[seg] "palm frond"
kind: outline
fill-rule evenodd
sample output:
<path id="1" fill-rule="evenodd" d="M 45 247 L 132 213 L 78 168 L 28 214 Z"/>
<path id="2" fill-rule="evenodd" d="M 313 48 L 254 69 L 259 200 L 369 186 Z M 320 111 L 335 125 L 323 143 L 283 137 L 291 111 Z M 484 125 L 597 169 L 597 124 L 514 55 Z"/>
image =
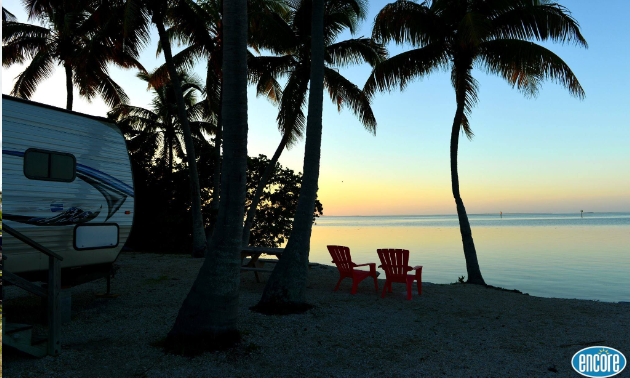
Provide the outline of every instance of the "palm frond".
<path id="1" fill-rule="evenodd" d="M 39 83 L 52 75 L 54 68 L 54 58 L 48 49 L 41 49 L 34 57 L 24 71 L 17 76 L 15 84 L 11 92 L 12 95 L 23 98 L 28 99 L 33 95 Z"/>
<path id="2" fill-rule="evenodd" d="M 282 89 L 279 83 L 271 74 L 265 74 L 260 77 L 258 82 L 256 86 L 257 96 L 263 96 L 267 98 L 271 103 L 275 104 L 279 104 L 282 99 Z"/>
<path id="3" fill-rule="evenodd" d="M 180 51 L 180 52 L 173 56 L 173 62 L 178 70 L 184 71 L 193 69 L 195 64 L 200 58 L 204 56 L 204 50 L 203 46 L 197 45 L 191 45 Z M 151 76 L 151 80 L 148 85 L 155 87 L 163 85 L 169 80 L 168 70 L 166 64 L 163 64 L 154 70 Z"/>
<path id="4" fill-rule="evenodd" d="M 8 67 L 14 64 L 20 64 L 32 58 L 41 50 L 46 48 L 50 42 L 51 31 L 46 28 L 34 25 L 15 22 L 2 22 L 2 37 L 3 41 L 2 52 L 2 63 L 4 67 Z"/>
<path id="5" fill-rule="evenodd" d="M 444 38 L 444 25 L 430 8 L 424 3 L 419 4 L 413 1 L 398 0 L 385 6 L 377 15 L 374 22 L 372 37 L 376 42 L 386 43 L 392 41 L 398 44 L 408 43 L 415 47 L 424 46 L 438 41 Z"/>
<path id="6" fill-rule="evenodd" d="M 265 0 L 263 1 L 250 1 L 248 5 L 249 28 L 248 37 L 248 45 L 259 54 L 262 49 L 268 50 L 273 53 L 280 54 L 288 52 L 296 43 L 296 38 L 292 28 L 289 24 L 291 12 L 289 7 L 284 0 Z"/>
<path id="7" fill-rule="evenodd" d="M 338 72 L 330 68 L 325 68 L 324 73 L 324 83 L 327 88 L 332 101 L 337 105 L 339 112 L 343 106 L 348 106 L 360 120 L 367 130 L 374 134 L 376 133 L 376 129 L 377 123 L 370 105 L 370 99 L 359 87 L 352 83 Z"/>
<path id="8" fill-rule="evenodd" d="M 452 68 L 451 75 L 452 84 L 455 89 L 458 103 L 462 102 L 464 107 L 464 112 L 462 118 L 461 128 L 470 141 L 474 136 L 469 121 L 469 117 L 472 113 L 474 107 L 478 101 L 478 81 L 472 77 L 470 68 L 464 71 L 459 71 L 455 64 Z"/>
<path id="9" fill-rule="evenodd" d="M 578 80 L 568 65 L 559 57 L 549 50 L 532 42 L 513 39 L 502 39 L 482 43 L 479 58 L 479 62 L 487 71 L 503 77 L 511 86 L 515 87 L 528 96 L 535 96 L 539 90 L 540 82 L 546 79 L 551 80 L 565 87 L 572 95 L 581 99 L 585 98 L 585 92 Z"/>
<path id="10" fill-rule="evenodd" d="M 377 91 L 390 91 L 398 86 L 402 91 L 410 81 L 427 75 L 441 68 L 445 68 L 448 63 L 448 54 L 443 44 L 430 44 L 424 47 L 407 51 L 390 58 L 376 65 L 366 83 L 363 89 L 369 97 Z"/>
<path id="11" fill-rule="evenodd" d="M 248 66 L 248 70 L 249 82 L 253 84 L 258 83 L 263 76 L 270 76 L 277 79 L 281 77 L 289 75 L 294 70 L 297 65 L 297 61 L 293 55 L 275 56 L 255 56 L 249 53 L 247 62 Z"/>
<path id="12" fill-rule="evenodd" d="M 309 70 L 302 68 L 292 72 L 284 89 L 279 111 L 277 119 L 279 128 L 282 134 L 288 133 L 290 136 L 287 145 L 291 147 L 298 139 L 302 137 L 306 124 L 306 118 L 303 112 L 303 108 L 306 102 L 308 90 L 309 74 Z"/>
<path id="13" fill-rule="evenodd" d="M 326 62 L 333 65 L 340 66 L 346 66 L 350 64 L 359 64 L 365 62 L 369 64 L 373 67 L 377 64 L 382 62 L 387 56 L 387 49 L 381 44 L 376 42 L 370 38 L 365 38 L 361 38 L 351 39 L 332 44 L 326 47 Z"/>
<path id="14" fill-rule="evenodd" d="M 515 8 L 498 15 L 492 21 L 492 29 L 491 38 L 496 39 L 532 39 L 540 41 L 550 40 L 556 42 L 573 42 L 584 47 L 589 47 L 581 33 L 579 24 L 568 9 L 560 4 L 537 0 L 521 0 Z"/>
<path id="15" fill-rule="evenodd" d="M 113 107 L 119 104 L 123 104 L 128 103 L 129 99 L 122 87 L 117 84 L 109 75 L 107 72 L 103 72 L 100 76 L 100 84 L 95 87 L 96 91 L 108 106 Z"/>

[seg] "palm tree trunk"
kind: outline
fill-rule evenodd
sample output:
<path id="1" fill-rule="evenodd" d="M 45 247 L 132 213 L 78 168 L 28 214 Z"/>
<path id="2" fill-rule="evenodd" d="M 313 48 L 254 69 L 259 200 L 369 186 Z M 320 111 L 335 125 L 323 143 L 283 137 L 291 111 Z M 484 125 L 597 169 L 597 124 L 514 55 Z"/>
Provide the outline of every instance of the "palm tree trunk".
<path id="1" fill-rule="evenodd" d="M 310 87 L 305 148 L 302 183 L 292 230 L 288 243 L 280 260 L 267 282 L 262 298 L 254 309 L 266 313 L 281 313 L 302 312 L 311 307 L 306 302 L 306 292 L 308 269 L 308 262 L 313 215 L 317 196 L 321 149 L 323 94 L 324 60 L 323 20 L 324 10 L 324 0 L 313 0 Z"/>
<path id="2" fill-rule="evenodd" d="M 169 148 L 168 167 L 169 177 L 170 181 L 172 181 L 173 167 L 173 154 L 174 142 L 174 138 L 168 138 L 170 139 Z"/>
<path id="3" fill-rule="evenodd" d="M 200 187 L 193 141 L 189 124 L 180 81 L 173 61 L 170 43 L 164 27 L 162 15 L 158 12 L 154 12 L 153 21 L 157 27 L 162 45 L 169 74 L 173 87 L 177 104 L 178 114 L 182 127 L 189 169 L 191 197 L 191 206 L 193 230 L 193 246 L 192 257 L 203 257 L 207 249 L 203 220 L 201 209 Z"/>
<path id="4" fill-rule="evenodd" d="M 214 159 L 213 184 L 210 221 L 210 226 L 208 234 L 208 243 L 209 245 L 217 222 L 219 207 L 221 185 L 221 152 L 223 132 L 222 121 L 222 101 L 223 87 L 221 84 L 221 92 L 219 96 L 219 103 L 218 116 L 217 129 L 215 137 Z"/>
<path id="5" fill-rule="evenodd" d="M 286 131 L 271 160 L 268 164 L 257 186 L 255 194 L 247 212 L 247 215 L 243 231 L 243 246 L 248 246 L 249 244 L 250 235 L 257 210 L 259 204 L 265 187 L 275 169 L 277 163 L 280 156 L 284 150 L 288 142 L 290 134 Z"/>
<path id="6" fill-rule="evenodd" d="M 174 185 L 173 180 L 173 154 L 174 144 L 176 141 L 177 135 L 173 135 L 169 140 L 168 175 L 168 181 L 167 183 L 168 187 L 168 191 L 169 199 L 168 197 L 169 204 L 172 202 L 173 198 Z"/>
<path id="7" fill-rule="evenodd" d="M 66 78 L 67 100 L 66 109 L 68 110 L 72 110 L 73 106 L 73 88 L 72 67 L 69 63 L 65 63 L 64 65 Z"/>
<path id="8" fill-rule="evenodd" d="M 224 130 L 224 141 L 221 182 L 221 197 L 216 231 L 210 246 L 210 250 L 192 287 L 180 310 L 173 328 L 168 335 L 167 346 L 176 350 L 183 348 L 195 350 L 224 347 L 238 341 L 240 335 L 236 328 L 240 281 L 241 243 L 244 213 L 246 182 L 247 140 L 247 0 L 231 0 L 223 3 L 224 11 L 224 33 L 223 80 L 224 86 L 222 115 L 224 124 L 230 126 Z"/>
<path id="9" fill-rule="evenodd" d="M 458 78 L 457 89 L 456 87 L 457 108 L 452 128 L 451 136 L 450 151 L 452 190 L 456 204 L 465 257 L 468 276 L 467 283 L 485 285 L 478 262 L 477 255 L 473 239 L 470 225 L 464 205 L 460 195 L 458 171 L 458 148 L 459 138 L 461 131 L 461 126 L 464 114 L 465 94 L 464 79 Z"/>

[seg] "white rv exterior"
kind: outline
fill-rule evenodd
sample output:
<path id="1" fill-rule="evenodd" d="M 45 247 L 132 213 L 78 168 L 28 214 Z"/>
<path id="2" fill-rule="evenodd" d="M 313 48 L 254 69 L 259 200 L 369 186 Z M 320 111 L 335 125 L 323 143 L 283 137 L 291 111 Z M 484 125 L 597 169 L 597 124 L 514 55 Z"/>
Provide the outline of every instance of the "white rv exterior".
<path id="1" fill-rule="evenodd" d="M 63 256 L 62 269 L 114 263 L 132 228 L 134 206 L 134 192 L 131 166 L 124 138 L 117 127 L 103 118 L 93 117 L 3 95 L 2 104 L 2 139 L 3 222 L 38 243 Z M 48 269 L 48 257 L 5 233 L 3 234 L 3 252 L 7 257 L 3 269 L 15 273 L 37 272 Z"/>

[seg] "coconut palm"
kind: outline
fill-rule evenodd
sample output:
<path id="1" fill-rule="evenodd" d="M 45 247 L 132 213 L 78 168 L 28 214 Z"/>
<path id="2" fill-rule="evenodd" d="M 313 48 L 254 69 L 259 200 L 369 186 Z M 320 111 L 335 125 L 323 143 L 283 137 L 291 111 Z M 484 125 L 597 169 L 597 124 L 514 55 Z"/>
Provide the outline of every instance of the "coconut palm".
<path id="1" fill-rule="evenodd" d="M 204 59 L 207 63 L 206 85 L 208 106 L 216 113 L 220 123 L 221 119 L 222 58 L 223 46 L 222 0 L 206 0 L 198 3 L 190 0 L 181 0 L 174 3 L 167 12 L 165 20 L 170 27 L 167 32 L 172 43 L 176 42 L 186 47 L 172 58 L 178 68 L 192 68 L 199 59 Z M 262 27 L 269 24 L 267 20 L 287 13 L 287 8 L 284 2 L 280 0 L 248 0 L 248 20 L 250 28 L 249 36 L 252 44 L 256 45 L 255 41 L 262 38 L 269 30 Z M 218 213 L 220 192 L 222 128 L 219 123 L 215 137 L 214 160 L 219 163 L 214 165 L 210 224 L 208 232 L 209 239 L 212 235 Z M 163 80 L 166 76 L 167 71 L 166 66 L 161 66 L 155 71 L 154 80 Z M 162 51 L 161 44 L 158 44 L 158 53 Z M 268 94 L 271 100 L 275 99 L 273 94 Z"/>
<path id="2" fill-rule="evenodd" d="M 409 1 L 398 1 L 385 6 L 376 17 L 373 30 L 373 38 L 383 42 L 393 41 L 399 44 L 409 43 L 414 48 L 392 57 L 376 66 L 363 88 L 369 93 L 397 88 L 403 89 L 411 80 L 425 76 L 442 69 L 450 69 L 452 82 L 456 95 L 457 108 L 452 126 L 450 151 L 452 190 L 456 204 L 466 261 L 469 283 L 485 284 L 480 269 L 470 226 L 459 188 L 457 157 L 460 132 L 473 138 L 469 117 L 477 99 L 478 85 L 472 74 L 473 66 L 501 77 L 526 95 L 535 96 L 543 80 L 550 79 L 567 88 L 571 94 L 579 98 L 584 98 L 584 90 L 567 64 L 554 53 L 531 41 L 571 42 L 583 47 L 588 47 L 577 23 L 567 8 L 545 0 L 428 0 L 421 3 Z"/>
<path id="3" fill-rule="evenodd" d="M 124 104 L 119 105 L 107 114 L 115 121 L 130 139 L 139 138 L 145 142 L 137 147 L 147 149 L 147 153 L 163 163 L 163 176 L 170 177 L 173 171 L 174 157 L 184 160 L 186 155 L 182 126 L 177 113 L 174 91 L 171 82 L 167 81 L 156 87 L 150 86 L 153 96 L 150 109 Z M 181 83 L 189 122 L 194 139 L 200 144 L 206 142 L 206 136 L 213 134 L 216 128 L 216 122 L 209 113 L 205 102 L 198 102 L 198 94 L 202 93 L 203 89 L 198 79 L 181 71 L 178 76 Z M 152 74 L 139 73 L 137 77 L 148 84 L 152 82 Z"/>
<path id="4" fill-rule="evenodd" d="M 291 234 L 281 259 L 268 280 L 262 298 L 255 308 L 259 311 L 269 313 L 301 312 L 308 308 L 305 295 L 308 269 L 308 260 L 314 208 L 318 187 L 322 125 L 323 90 L 326 85 L 331 96 L 340 103 L 346 102 L 372 132 L 376 126 L 367 96 L 358 88 L 330 67 L 326 67 L 326 63 L 348 63 L 362 59 L 376 63 L 381 57 L 372 41 L 362 38 L 333 44 L 337 35 L 347 28 L 353 33 L 359 20 L 365 17 L 366 2 L 350 0 L 301 0 L 293 3 L 295 10 L 292 25 L 297 31 L 294 36 L 307 39 L 305 46 L 295 53 L 300 57 L 298 65 L 291 62 L 297 57 L 290 55 L 285 56 L 272 67 L 271 72 L 288 71 L 287 67 L 296 67 L 290 71 L 288 82 L 284 89 L 280 113 L 278 118 L 281 130 L 286 131 L 286 127 L 291 126 L 295 128 L 293 135 L 298 135 L 304 123 L 304 116 L 301 110 L 306 98 L 306 88 L 310 83 L 308 113 L 306 121 L 306 135 L 302 185 Z M 290 52 L 291 38 L 280 40 Z M 275 60 L 267 57 L 268 62 Z"/>
<path id="5" fill-rule="evenodd" d="M 127 96 L 121 87 L 112 80 L 108 71 L 108 64 L 113 63 L 125 68 L 137 68 L 144 71 L 143 67 L 137 60 L 138 52 L 131 38 L 127 47 L 123 49 L 121 26 L 122 9 L 119 3 L 101 0 L 84 0 L 70 1 L 48 0 L 26 0 L 25 4 L 29 20 L 38 20 L 42 26 L 16 22 L 3 9 L 3 35 L 2 62 L 4 67 L 29 62 L 24 71 L 18 75 L 11 94 L 23 98 L 30 98 L 40 83 L 53 74 L 55 64 L 63 65 L 65 70 L 67 98 L 66 108 L 71 111 L 73 104 L 73 88 L 78 88 L 79 94 L 89 100 L 99 95 L 111 107 L 128 101 Z"/>
<path id="6" fill-rule="evenodd" d="M 311 1 L 292 2 L 286 15 L 267 20 L 269 26 L 264 28 L 266 38 L 255 38 L 259 41 L 255 48 L 265 48 L 282 56 L 258 56 L 250 55 L 248 62 L 251 82 L 257 85 L 257 94 L 273 98 L 279 105 L 278 126 L 283 136 L 257 187 L 253 201 L 249 204 L 244 229 L 243 244 L 248 246 L 250 233 L 261 196 L 283 150 L 291 146 L 304 134 L 305 118 L 303 111 L 307 97 L 310 74 L 311 20 L 305 16 L 310 11 Z M 368 98 L 363 91 L 343 76 L 336 67 L 347 66 L 351 64 L 367 63 L 373 66 L 386 58 L 386 52 L 383 46 L 368 38 L 358 38 L 335 42 L 336 37 L 347 27 L 354 33 L 359 16 L 352 8 L 352 2 L 330 2 L 326 9 L 325 20 L 325 53 L 324 84 L 328 91 L 332 101 L 340 112 L 343 106 L 350 108 L 359 118 L 368 131 L 375 132 L 376 122 Z M 281 90 L 278 80 L 286 80 L 285 86 Z"/>
<path id="7" fill-rule="evenodd" d="M 167 337 L 167 344 L 170 348 L 181 351 L 185 348 L 190 352 L 202 349 L 220 347 L 231 344 L 240 338 L 236 326 L 239 293 L 241 240 L 243 224 L 246 183 L 247 133 L 247 0 L 231 0 L 223 3 L 224 14 L 223 88 L 222 115 L 224 125 L 230 125 L 224 131 L 224 156 L 222 160 L 221 192 L 230 194 L 221 197 L 215 235 L 212 239 L 209 253 L 192 287 L 179 312 L 175 324 Z"/>
<path id="8" fill-rule="evenodd" d="M 147 42 L 149 37 L 149 28 L 151 24 L 155 25 L 158 31 L 159 39 L 163 51 L 169 77 L 171 81 L 178 115 L 180 119 L 186 150 L 190 181 L 191 197 L 191 212 L 193 228 L 193 246 L 192 255 L 196 257 L 203 257 L 207 249 L 201 205 L 200 186 L 193 138 L 187 117 L 186 106 L 180 81 L 177 72 L 177 68 L 174 62 L 170 40 L 165 27 L 165 17 L 170 8 L 175 5 L 178 1 L 160 0 L 126 0 L 124 18 L 124 38 Z"/>

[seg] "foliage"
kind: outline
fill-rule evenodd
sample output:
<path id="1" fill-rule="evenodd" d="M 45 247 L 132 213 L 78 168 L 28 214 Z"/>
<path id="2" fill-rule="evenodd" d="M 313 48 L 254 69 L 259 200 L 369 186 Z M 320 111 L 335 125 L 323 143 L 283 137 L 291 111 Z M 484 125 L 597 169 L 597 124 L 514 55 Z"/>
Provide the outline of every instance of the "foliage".
<path id="1" fill-rule="evenodd" d="M 139 73 L 138 77 L 148 84 L 154 95 L 151 104 L 151 109 L 147 109 L 130 105 L 121 104 L 108 113 L 109 117 L 115 120 L 129 138 L 129 147 L 132 152 L 143 149 L 143 154 L 151 155 L 163 164 L 165 174 L 172 170 L 173 162 L 175 158 L 186 160 L 185 148 L 182 126 L 178 116 L 175 94 L 170 80 L 160 81 L 155 85 L 150 85 L 155 74 Z M 195 76 L 191 76 L 185 72 L 179 72 L 179 78 L 182 88 L 184 100 L 193 137 L 197 145 L 206 143 L 205 136 L 213 134 L 216 128 L 216 120 L 209 112 L 205 101 L 197 102 L 197 93 L 203 93 L 202 85 Z"/>
<path id="2" fill-rule="evenodd" d="M 264 247 L 278 247 L 286 241 L 291 231 L 293 218 L 297 206 L 302 180 L 302 175 L 280 165 L 276 164 L 275 169 L 262 196 L 250 237 L 250 245 Z M 260 155 L 256 158 L 248 158 L 248 172 L 246 205 L 251 203 L 260 177 L 269 163 L 269 159 L 264 155 Z M 313 222 L 315 222 L 318 216 L 323 214 L 323 205 L 317 200 L 315 206 L 315 210 L 313 214 Z"/>
<path id="3" fill-rule="evenodd" d="M 302 109 L 306 106 L 310 75 L 311 49 L 311 1 L 305 0 L 289 1 L 287 11 L 274 17 L 260 19 L 259 27 L 252 31 L 252 46 L 255 51 L 266 50 L 281 56 L 257 56 L 251 53 L 248 60 L 250 83 L 256 85 L 257 95 L 263 95 L 276 100 L 279 104 L 278 125 L 281 132 L 289 137 L 288 146 L 292 145 L 303 135 L 306 124 L 306 117 Z M 375 133 L 376 121 L 370 105 L 370 99 L 361 89 L 339 73 L 338 68 L 354 64 L 367 63 L 373 66 L 383 60 L 387 54 L 384 46 L 369 38 L 360 37 L 341 41 L 335 41 L 343 31 L 348 30 L 354 34 L 361 19 L 365 18 L 367 6 L 365 1 L 357 0 L 347 0 L 339 1 L 327 0 L 325 6 L 324 23 L 325 61 L 324 84 L 332 101 L 341 112 L 342 107 L 347 107 L 358 117 L 368 131 Z M 286 83 L 283 89 L 278 82 L 285 78 Z"/>
<path id="4" fill-rule="evenodd" d="M 571 94 L 579 98 L 584 98 L 584 90 L 568 65 L 559 57 L 549 50 L 531 41 L 573 43 L 587 48 L 587 44 L 581 33 L 578 24 L 567 8 L 547 0 L 512 0 L 490 1 L 462 0 L 428 0 L 421 3 L 399 0 L 384 7 L 376 16 L 373 32 L 373 39 L 384 43 L 409 44 L 414 48 L 378 64 L 366 83 L 364 90 L 369 94 L 398 87 L 402 90 L 412 80 L 426 76 L 438 70 L 450 70 L 458 101 L 464 105 L 464 114 L 460 128 L 470 139 L 473 135 L 468 119 L 477 100 L 478 85 L 471 72 L 474 67 L 499 76 L 528 96 L 535 96 L 543 80 L 550 79 L 567 88 Z"/>
<path id="5" fill-rule="evenodd" d="M 190 214 L 190 193 L 187 168 L 183 161 L 175 161 L 171 180 L 164 174 L 161 165 L 161 157 L 156 158 L 150 153 L 140 149 L 130 151 L 134 177 L 135 193 L 135 212 L 134 227 L 127 243 L 129 247 L 139 250 L 186 253 L 190 250 L 192 241 L 192 227 Z M 250 244 L 255 246 L 280 247 L 291 233 L 292 218 L 296 208 L 301 184 L 301 175 L 278 164 L 274 176 L 264 193 L 259 208 L 259 213 L 252 232 Z M 206 227 L 210 221 L 211 186 L 214 163 L 212 156 L 213 145 L 209 142 L 197 149 L 202 202 L 202 211 Z M 248 159 L 247 194 L 247 203 L 250 203 L 261 174 L 269 161 L 265 155 Z M 324 213 L 322 205 L 318 200 L 313 216 L 313 220 Z"/>
<path id="6" fill-rule="evenodd" d="M 128 98 L 122 88 L 109 77 L 108 64 L 113 63 L 125 68 L 136 68 L 144 72 L 143 66 L 137 61 L 139 53 L 130 39 L 123 45 L 122 31 L 122 16 L 124 9 L 118 1 L 91 0 L 61 1 L 55 0 L 25 0 L 25 5 L 27 9 L 29 20 L 38 20 L 42 26 L 17 22 L 14 17 L 3 9 L 2 39 L 2 63 L 4 67 L 26 63 L 30 60 L 25 69 L 17 78 L 11 94 L 23 98 L 31 98 L 38 84 L 52 75 L 55 65 L 62 65 L 71 70 L 73 86 L 78 88 L 80 95 L 89 100 L 99 95 L 110 106 L 127 102 Z"/>

